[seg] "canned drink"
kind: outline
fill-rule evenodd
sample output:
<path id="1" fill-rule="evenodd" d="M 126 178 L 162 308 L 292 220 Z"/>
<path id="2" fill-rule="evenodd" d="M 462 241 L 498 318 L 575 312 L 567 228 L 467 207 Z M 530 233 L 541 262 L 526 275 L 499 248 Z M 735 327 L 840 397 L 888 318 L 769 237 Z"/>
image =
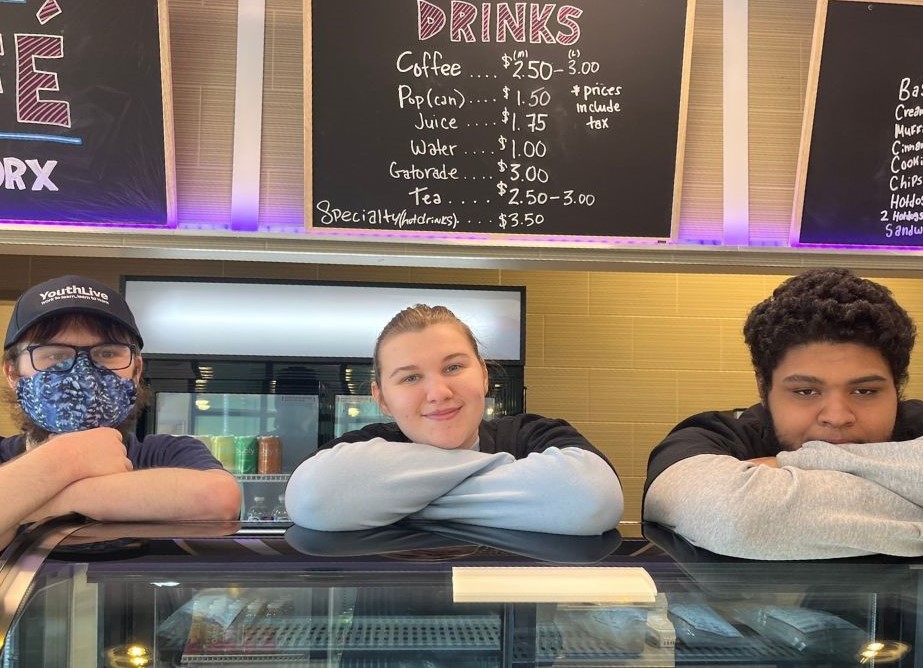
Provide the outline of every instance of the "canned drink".
<path id="1" fill-rule="evenodd" d="M 282 473 L 282 444 L 281 440 L 278 436 L 270 435 L 259 436 L 258 445 L 258 473 L 263 474 L 275 474 Z"/>
<path id="2" fill-rule="evenodd" d="M 225 468 L 232 473 L 236 473 L 235 441 L 234 436 L 226 435 L 217 435 L 212 437 L 212 450 L 214 455 Z"/>
<path id="3" fill-rule="evenodd" d="M 237 436 L 235 440 L 235 449 L 236 473 L 241 474 L 253 474 L 257 473 L 257 436 Z"/>
<path id="4" fill-rule="evenodd" d="M 213 435 L 200 434 L 193 437 L 202 442 L 209 450 L 214 455 L 213 439 Z"/>

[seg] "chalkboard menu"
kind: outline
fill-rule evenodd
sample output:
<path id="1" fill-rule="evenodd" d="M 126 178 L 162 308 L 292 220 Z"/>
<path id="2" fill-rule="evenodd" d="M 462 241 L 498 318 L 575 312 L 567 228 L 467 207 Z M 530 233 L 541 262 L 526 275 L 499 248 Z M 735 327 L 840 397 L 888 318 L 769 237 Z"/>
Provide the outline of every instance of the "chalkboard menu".
<path id="1" fill-rule="evenodd" d="M 35 223 L 52 222 L 129 225 L 169 225 L 174 217 L 172 142 L 166 136 L 171 133 L 166 32 L 166 0 L 22 0 L 0 3 L 0 222 Z"/>
<path id="2" fill-rule="evenodd" d="M 342 228 L 461 235 L 545 235 L 666 239 L 672 235 L 678 204 L 693 0 L 578 0 L 573 4 L 439 0 L 312 0 L 312 168 L 309 224 L 316 228 Z"/>
<path id="3" fill-rule="evenodd" d="M 889 246 L 923 246 L 923 37 L 923 2 L 895 2 L 823 0 L 818 5 L 793 218 L 793 243 Z"/>

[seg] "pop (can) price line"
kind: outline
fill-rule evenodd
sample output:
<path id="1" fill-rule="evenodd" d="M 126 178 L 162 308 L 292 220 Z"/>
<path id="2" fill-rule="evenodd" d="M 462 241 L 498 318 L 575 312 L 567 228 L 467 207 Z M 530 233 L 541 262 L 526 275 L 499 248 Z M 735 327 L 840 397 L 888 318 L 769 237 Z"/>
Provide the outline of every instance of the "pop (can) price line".
<path id="1" fill-rule="evenodd" d="M 502 96 L 504 100 L 517 107 L 538 108 L 548 107 L 552 99 L 551 93 L 544 86 L 534 89 L 524 91 L 518 88 L 514 89 L 505 85 L 502 89 Z"/>

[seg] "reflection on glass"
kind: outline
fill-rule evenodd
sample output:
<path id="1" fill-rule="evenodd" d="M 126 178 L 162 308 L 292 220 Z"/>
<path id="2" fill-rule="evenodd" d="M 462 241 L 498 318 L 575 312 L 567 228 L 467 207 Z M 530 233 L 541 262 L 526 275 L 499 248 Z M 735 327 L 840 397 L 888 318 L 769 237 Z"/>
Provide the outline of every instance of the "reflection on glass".
<path id="1" fill-rule="evenodd" d="M 381 422 L 392 422 L 391 418 L 383 414 L 371 395 L 336 395 L 335 400 L 335 434 L 339 436 L 346 432 L 359 429 L 369 424 Z"/>
<path id="2" fill-rule="evenodd" d="M 292 394 L 198 393 L 160 392 L 155 396 L 156 416 L 155 431 L 159 433 L 186 434 L 196 435 L 208 444 L 220 436 L 245 436 L 278 435 L 282 442 L 282 471 L 290 472 L 317 447 L 319 403 L 318 395 Z"/>
<path id="3" fill-rule="evenodd" d="M 511 666 L 794 666 L 919 665 L 919 652 L 912 642 L 919 637 L 919 572 L 905 563 L 847 562 L 697 562 L 694 576 L 658 552 L 627 543 L 600 563 L 618 569 L 631 565 L 648 568 L 659 592 L 652 603 L 600 604 L 551 600 L 462 603 L 455 600 L 456 567 L 500 566 L 529 571 L 567 558 L 562 548 L 537 561 L 534 546 L 511 552 L 514 542 L 474 542 L 484 528 L 458 526 L 450 537 L 443 526 L 425 523 L 426 532 L 405 523 L 374 531 L 342 532 L 350 550 L 339 549 L 336 532 L 311 532 L 324 541 L 303 547 L 290 539 L 300 530 L 291 528 L 285 539 L 236 535 L 223 538 L 206 527 L 179 534 L 157 527 L 127 523 L 118 530 L 108 526 L 106 536 L 128 536 L 138 529 L 149 537 L 69 544 L 58 550 L 40 570 L 24 601 L 7 601 L 16 612 L 0 656 L 0 668 L 120 666 L 133 659 L 163 668 L 183 666 L 450 666 L 454 668 Z M 88 526 L 74 535 L 101 539 L 101 527 Z M 598 537 L 558 537 L 578 543 Z M 183 540 L 159 540 L 152 536 L 175 536 Z"/>
<path id="4" fill-rule="evenodd" d="M 370 424 L 382 422 L 393 422 L 392 418 L 383 414 L 371 395 L 336 395 L 335 400 L 335 435 L 339 436 L 349 431 L 356 430 Z M 485 400 L 484 419 L 489 419 L 494 416 L 495 406 L 495 399 L 488 396 Z"/>

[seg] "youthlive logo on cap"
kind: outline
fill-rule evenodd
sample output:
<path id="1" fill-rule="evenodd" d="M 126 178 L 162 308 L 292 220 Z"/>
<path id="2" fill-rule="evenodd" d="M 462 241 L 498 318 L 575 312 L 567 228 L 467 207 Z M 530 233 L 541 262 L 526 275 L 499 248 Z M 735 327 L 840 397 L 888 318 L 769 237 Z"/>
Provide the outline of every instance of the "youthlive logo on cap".
<path id="1" fill-rule="evenodd" d="M 139 345 L 144 345 L 133 315 L 121 294 L 109 285 L 81 276 L 69 275 L 48 280 L 32 287 L 25 291 L 16 302 L 7 332 L 4 347 L 8 348 L 19 340 L 27 330 L 45 318 L 55 315 L 70 313 L 85 313 L 114 321 L 124 327 L 138 339 Z"/>
<path id="2" fill-rule="evenodd" d="M 85 286 L 77 284 L 73 284 L 66 287 L 39 293 L 40 302 L 41 306 L 45 306 L 56 300 L 72 297 L 76 299 L 87 299 L 97 301 L 107 306 L 109 305 L 109 294 L 89 286 Z"/>

